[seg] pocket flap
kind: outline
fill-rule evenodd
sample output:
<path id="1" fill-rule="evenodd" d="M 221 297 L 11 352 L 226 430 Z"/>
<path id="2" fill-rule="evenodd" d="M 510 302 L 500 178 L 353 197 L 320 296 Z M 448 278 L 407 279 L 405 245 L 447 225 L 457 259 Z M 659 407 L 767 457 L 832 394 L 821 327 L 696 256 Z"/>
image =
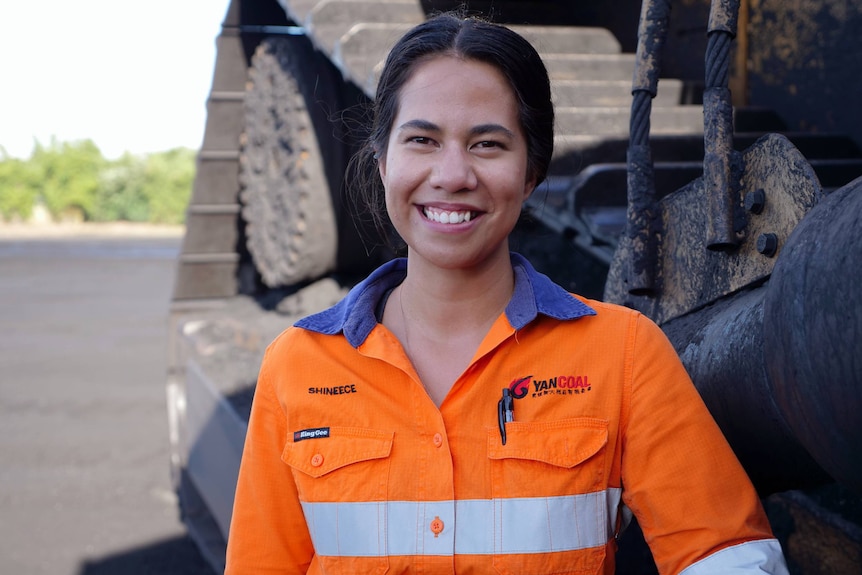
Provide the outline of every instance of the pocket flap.
<path id="1" fill-rule="evenodd" d="M 282 461 L 293 468 L 313 477 L 320 477 L 330 472 L 345 466 L 360 462 L 388 457 L 391 451 L 394 433 L 373 429 L 349 427 L 329 427 L 329 436 L 295 442 L 291 438 L 286 442 L 281 457 Z"/>
<path id="2" fill-rule="evenodd" d="M 498 429 L 488 430 L 488 454 L 490 459 L 520 459 L 538 461 L 564 468 L 571 468 L 588 459 L 600 451 L 608 443 L 608 420 L 594 418 L 572 418 L 562 420 L 543 422 L 510 422 L 506 424 L 507 442 L 504 446 Z"/>

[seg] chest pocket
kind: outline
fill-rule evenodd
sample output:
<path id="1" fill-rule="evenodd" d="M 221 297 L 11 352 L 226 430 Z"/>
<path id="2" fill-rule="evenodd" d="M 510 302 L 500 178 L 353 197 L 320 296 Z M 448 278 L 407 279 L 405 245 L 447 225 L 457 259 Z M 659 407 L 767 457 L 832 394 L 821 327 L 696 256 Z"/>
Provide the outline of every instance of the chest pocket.
<path id="1" fill-rule="evenodd" d="M 494 568 L 504 574 L 583 574 L 600 572 L 604 563 L 607 543 L 612 537 L 610 513 L 616 511 L 608 509 L 606 457 L 608 438 L 608 421 L 594 418 L 571 418 L 562 420 L 541 422 L 511 422 L 506 424 L 507 443 L 503 445 L 498 428 L 489 430 L 487 438 L 493 497 L 497 507 L 494 529 Z"/>
<path id="2" fill-rule="evenodd" d="M 300 499 L 305 502 L 364 502 L 385 500 L 389 478 L 390 460 L 394 432 L 354 427 L 329 427 L 329 437 L 321 437 L 294 442 L 291 438 L 285 443 L 281 460 L 292 468 Z"/>
<path id="3" fill-rule="evenodd" d="M 364 573 L 383 575 L 390 568 L 385 546 L 386 518 L 367 510 L 375 508 L 368 504 L 386 499 L 394 432 L 365 428 L 333 426 L 329 428 L 329 435 L 295 442 L 289 437 L 282 452 L 282 461 L 290 466 L 315 550 L 314 561 L 322 573 Z"/>
<path id="4" fill-rule="evenodd" d="M 494 498 L 503 497 L 534 496 L 538 493 L 548 496 L 591 492 L 605 487 L 603 479 L 605 475 L 605 450 L 608 440 L 608 422 L 602 419 L 590 418 L 571 418 L 563 420 L 532 422 L 511 422 L 506 424 L 507 443 L 503 445 L 498 429 L 488 430 L 488 456 L 491 461 L 493 483 L 492 494 Z"/>

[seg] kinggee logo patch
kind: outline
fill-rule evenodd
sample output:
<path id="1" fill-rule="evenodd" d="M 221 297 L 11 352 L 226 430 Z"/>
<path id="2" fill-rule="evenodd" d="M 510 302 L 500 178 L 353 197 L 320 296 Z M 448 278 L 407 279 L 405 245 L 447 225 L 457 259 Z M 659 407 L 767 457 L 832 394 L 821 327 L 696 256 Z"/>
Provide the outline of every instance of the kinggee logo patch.
<path id="1" fill-rule="evenodd" d="M 294 432 L 293 437 L 294 442 L 297 442 L 309 439 L 326 438 L 330 436 L 330 427 L 323 427 L 321 428 L 315 428 L 302 430 Z"/>

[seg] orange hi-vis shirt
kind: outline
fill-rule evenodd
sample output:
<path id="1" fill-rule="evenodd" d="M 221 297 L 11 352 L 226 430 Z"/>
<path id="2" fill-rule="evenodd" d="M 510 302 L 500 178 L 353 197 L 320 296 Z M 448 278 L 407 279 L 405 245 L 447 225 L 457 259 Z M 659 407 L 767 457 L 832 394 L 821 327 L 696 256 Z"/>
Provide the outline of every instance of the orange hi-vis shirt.
<path id="1" fill-rule="evenodd" d="M 379 268 L 334 308 L 302 320 L 279 336 L 267 350 L 260 372 L 241 465 L 228 544 L 226 574 L 451 574 L 498 573 L 508 575 L 614 573 L 615 541 L 627 506 L 637 517 L 661 574 L 787 573 L 784 560 L 753 487 L 697 393 L 669 342 L 657 326 L 634 310 L 571 296 L 514 253 L 515 294 L 439 408 L 429 397 L 398 340 L 377 319 L 387 295 L 406 275 L 406 261 L 397 259 Z M 500 426 L 498 405 L 504 388 L 512 393 L 513 420 Z"/>

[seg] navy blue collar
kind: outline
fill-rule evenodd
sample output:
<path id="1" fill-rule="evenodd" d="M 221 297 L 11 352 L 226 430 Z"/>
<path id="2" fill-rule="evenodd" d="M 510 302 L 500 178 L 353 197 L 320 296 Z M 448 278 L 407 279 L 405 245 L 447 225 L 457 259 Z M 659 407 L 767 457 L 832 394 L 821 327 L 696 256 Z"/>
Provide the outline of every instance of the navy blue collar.
<path id="1" fill-rule="evenodd" d="M 387 262 L 354 287 L 338 304 L 324 311 L 307 317 L 297 322 L 294 326 L 328 335 L 342 333 L 353 347 L 359 347 L 378 323 L 376 311 L 382 299 L 406 277 L 408 260 L 401 258 Z M 514 293 L 505 311 L 509 323 L 517 330 L 523 328 L 540 314 L 560 320 L 571 320 L 588 315 L 595 315 L 596 311 L 576 298 L 554 283 L 546 276 L 536 271 L 528 261 L 518 254 L 512 253 L 511 259 L 515 275 Z"/>

